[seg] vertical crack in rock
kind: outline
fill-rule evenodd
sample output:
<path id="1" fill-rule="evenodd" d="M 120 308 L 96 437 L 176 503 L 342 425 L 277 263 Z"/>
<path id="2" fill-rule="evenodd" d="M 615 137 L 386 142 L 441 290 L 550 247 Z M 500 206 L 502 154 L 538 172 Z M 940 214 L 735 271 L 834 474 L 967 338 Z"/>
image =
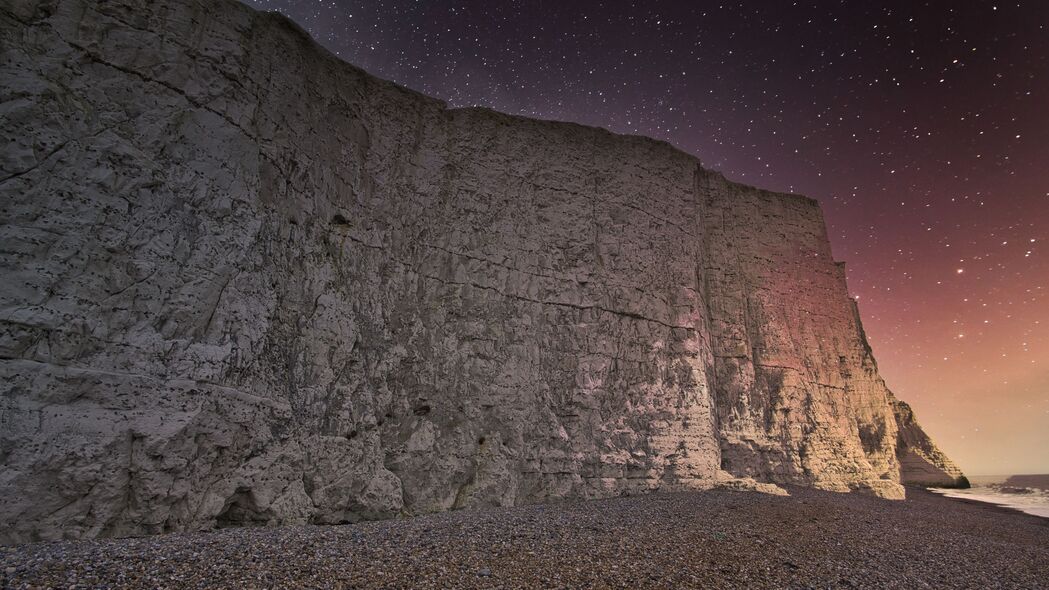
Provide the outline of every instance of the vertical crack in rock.
<path id="1" fill-rule="evenodd" d="M 0 8 L 0 72 L 4 80 L 4 123 L 0 128 L 0 450 L 0 542 L 156 533 L 234 525 L 352 522 L 453 509 L 710 487 L 719 483 L 792 483 L 900 497 L 902 483 L 959 483 L 962 477 L 880 379 L 814 201 L 733 184 L 665 143 L 567 123 L 536 121 L 480 109 L 449 109 L 442 102 L 375 78 L 323 51 L 290 21 L 226 0 L 17 0 Z"/>

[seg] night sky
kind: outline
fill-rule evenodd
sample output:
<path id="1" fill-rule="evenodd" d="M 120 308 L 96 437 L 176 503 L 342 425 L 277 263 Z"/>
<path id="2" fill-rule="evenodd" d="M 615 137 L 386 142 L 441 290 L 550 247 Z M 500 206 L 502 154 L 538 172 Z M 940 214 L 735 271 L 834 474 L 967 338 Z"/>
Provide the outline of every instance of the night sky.
<path id="1" fill-rule="evenodd" d="M 690 1 L 470 0 L 244 0 L 253 7 L 280 11 L 297 21 L 332 52 L 374 74 L 460 106 L 478 105 L 537 118 L 572 121 L 667 140 L 730 178 L 764 188 L 807 194 L 822 202 L 836 257 L 848 263 L 848 278 L 883 375 L 899 397 L 911 403 L 928 432 L 968 473 L 1049 472 L 1049 2 L 794 2 L 771 0 L 738 3 Z"/>

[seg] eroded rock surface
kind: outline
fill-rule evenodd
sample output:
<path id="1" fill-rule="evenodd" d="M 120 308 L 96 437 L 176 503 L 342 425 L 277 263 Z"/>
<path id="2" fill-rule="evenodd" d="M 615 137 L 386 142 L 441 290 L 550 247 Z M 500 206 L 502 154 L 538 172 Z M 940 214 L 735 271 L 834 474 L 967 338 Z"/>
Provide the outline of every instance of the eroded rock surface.
<path id="1" fill-rule="evenodd" d="M 662 489 L 702 489 L 723 481 L 803 484 L 899 497 L 913 451 L 948 475 L 958 472 L 909 417 L 901 431 L 899 406 L 879 377 L 814 200 L 732 184 L 665 143 L 575 125 L 517 118 L 481 109 L 457 109 L 368 75 L 328 54 L 290 22 L 227 0 L 0 0 L 0 378 L 0 540 L 7 542 L 136 534 L 255 524 L 348 522 L 483 505 L 509 505 L 571 497 L 600 497 Z"/>
<path id="2" fill-rule="evenodd" d="M 916 421 L 912 410 L 907 403 L 897 400 L 892 400 L 898 428 L 897 454 L 901 470 L 900 481 L 905 484 L 940 487 L 957 487 L 968 488 L 970 484 L 960 469 L 951 462 L 936 446 Z"/>

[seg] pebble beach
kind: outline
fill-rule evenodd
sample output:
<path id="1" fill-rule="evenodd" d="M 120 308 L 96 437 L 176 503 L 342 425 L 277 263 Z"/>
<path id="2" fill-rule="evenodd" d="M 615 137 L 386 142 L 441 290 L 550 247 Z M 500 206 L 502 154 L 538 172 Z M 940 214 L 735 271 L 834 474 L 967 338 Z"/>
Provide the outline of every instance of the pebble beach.
<path id="1" fill-rule="evenodd" d="M 889 501 L 867 496 L 791 488 L 789 497 L 723 490 L 663 494 L 507 508 L 465 510 L 404 519 L 337 526 L 297 526 L 229 529 L 141 538 L 51 542 L 0 548 L 0 579 L 4 588 L 723 588 L 1049 588 L 1049 519 L 973 502 L 946 498 L 921 490 L 909 490 L 906 501 Z"/>

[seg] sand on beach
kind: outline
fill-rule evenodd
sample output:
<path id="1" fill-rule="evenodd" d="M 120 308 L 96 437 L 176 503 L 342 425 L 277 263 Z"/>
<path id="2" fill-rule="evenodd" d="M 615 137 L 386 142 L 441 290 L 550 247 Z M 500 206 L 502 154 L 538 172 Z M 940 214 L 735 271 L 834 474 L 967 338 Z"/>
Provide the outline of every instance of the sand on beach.
<path id="1" fill-rule="evenodd" d="M 4 588 L 50 587 L 171 588 L 557 588 L 1032 588 L 1049 587 L 1049 520 L 985 504 L 948 499 L 923 490 L 910 489 L 907 501 L 889 501 L 866 496 L 790 488 L 790 497 L 720 490 L 463 511 L 352 525 L 225 529 L 220 531 L 117 540 L 42 543 L 0 548 L 0 573 Z"/>

